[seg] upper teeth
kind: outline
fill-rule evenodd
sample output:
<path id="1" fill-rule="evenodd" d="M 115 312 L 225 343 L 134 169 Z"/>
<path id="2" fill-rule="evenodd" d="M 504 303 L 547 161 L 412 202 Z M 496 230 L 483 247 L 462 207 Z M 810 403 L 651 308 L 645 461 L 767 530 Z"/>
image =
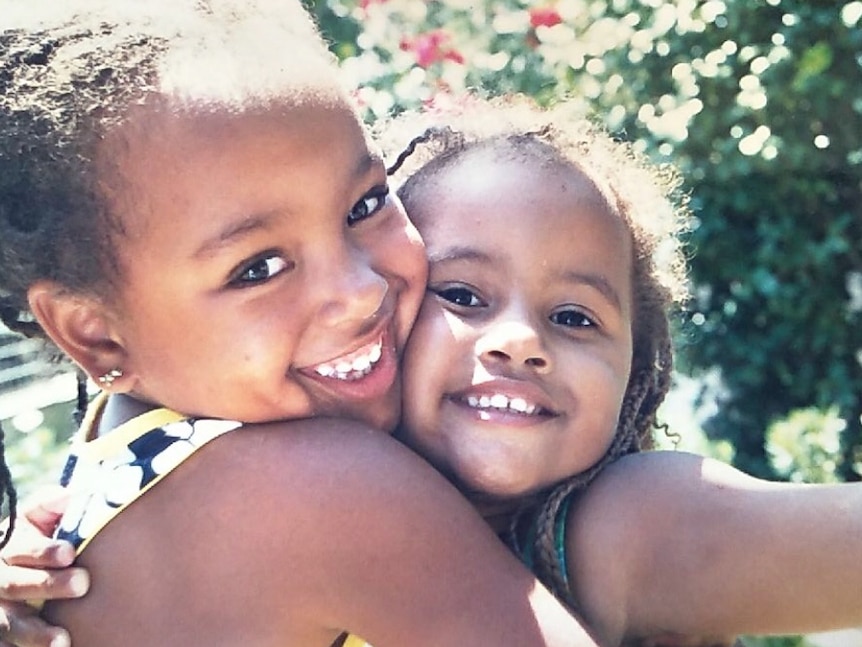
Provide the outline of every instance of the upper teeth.
<path id="1" fill-rule="evenodd" d="M 504 410 L 511 410 L 519 413 L 532 414 L 536 412 L 538 408 L 535 404 L 531 404 L 522 398 L 517 397 L 511 398 L 505 395 L 499 394 L 494 395 L 468 396 L 466 400 L 470 407 L 484 409 L 490 408 Z"/>
<path id="2" fill-rule="evenodd" d="M 356 380 L 368 374 L 382 355 L 382 342 L 379 341 L 374 344 L 364 353 L 348 358 L 343 358 L 331 363 L 321 364 L 314 369 L 320 376 L 346 380 Z"/>

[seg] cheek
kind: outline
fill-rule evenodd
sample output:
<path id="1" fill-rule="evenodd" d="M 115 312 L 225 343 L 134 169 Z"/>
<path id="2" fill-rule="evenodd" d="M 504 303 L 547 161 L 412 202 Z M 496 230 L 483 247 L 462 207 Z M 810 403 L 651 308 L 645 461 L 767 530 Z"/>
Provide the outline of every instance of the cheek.
<path id="1" fill-rule="evenodd" d="M 403 369 L 406 401 L 406 406 L 420 408 L 420 402 L 426 406 L 430 403 L 434 406 L 444 386 L 445 380 L 454 367 L 453 356 L 456 344 L 443 312 L 432 296 L 424 300 L 408 341 L 404 358 Z"/>
<path id="2" fill-rule="evenodd" d="M 432 309 L 425 303 L 419 308 L 418 314 L 411 330 L 406 347 L 402 366 L 406 387 L 412 389 L 418 381 L 419 376 L 427 371 L 427 359 L 429 355 L 429 349 L 435 345 L 435 339 L 436 335 L 434 330 Z"/>
<path id="3" fill-rule="evenodd" d="M 427 279 L 428 265 L 425 245 L 417 230 L 405 216 L 400 222 L 399 227 L 394 227 L 385 247 L 384 253 L 388 254 L 390 258 L 398 259 L 398 263 L 408 281 L 421 285 L 423 292 Z"/>

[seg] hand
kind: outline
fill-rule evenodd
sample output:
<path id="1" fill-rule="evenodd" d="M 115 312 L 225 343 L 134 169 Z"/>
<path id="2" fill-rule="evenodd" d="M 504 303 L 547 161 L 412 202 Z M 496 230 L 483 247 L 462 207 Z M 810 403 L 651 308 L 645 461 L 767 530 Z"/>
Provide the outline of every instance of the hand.
<path id="1" fill-rule="evenodd" d="M 19 507 L 20 517 L 17 521 L 11 540 L 0 555 L 0 647 L 65 647 L 71 644 L 66 630 L 50 626 L 38 616 L 38 608 L 44 600 L 79 597 L 85 594 L 89 586 L 89 575 L 85 569 L 70 567 L 76 555 L 72 544 L 50 538 L 67 503 L 65 492 L 60 488 L 50 487 L 42 490 Z"/>

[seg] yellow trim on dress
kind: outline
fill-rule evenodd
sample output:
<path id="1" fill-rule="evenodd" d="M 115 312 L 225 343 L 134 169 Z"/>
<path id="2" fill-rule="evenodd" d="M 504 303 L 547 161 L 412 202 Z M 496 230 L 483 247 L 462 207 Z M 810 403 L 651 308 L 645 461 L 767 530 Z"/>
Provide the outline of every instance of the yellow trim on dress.
<path id="1" fill-rule="evenodd" d="M 92 402 L 78 431 L 72 439 L 72 451 L 80 457 L 90 460 L 98 460 L 103 457 L 113 455 L 133 441 L 144 432 L 189 418 L 171 409 L 159 408 L 148 411 L 129 420 L 104 435 L 93 438 L 98 428 L 97 420 L 102 413 L 107 402 L 108 394 L 102 391 Z"/>
<path id="2" fill-rule="evenodd" d="M 74 437 L 70 454 L 76 457 L 68 487 L 72 498 L 65 515 L 58 528 L 58 532 L 65 530 L 64 523 L 72 511 L 74 502 L 80 498 L 85 507 L 74 512 L 79 514 L 77 524 L 81 522 L 89 504 L 88 499 L 100 491 L 100 485 L 111 478 L 102 469 L 102 461 L 110 461 L 128 450 L 129 445 L 147 433 L 176 423 L 191 421 L 194 430 L 199 430 L 199 425 L 206 425 L 207 429 L 197 435 L 198 440 L 175 465 L 166 471 L 158 474 L 145 485 L 130 495 L 128 499 L 107 511 L 103 515 L 76 547 L 76 554 L 80 554 L 108 523 L 147 492 L 209 441 L 240 427 L 241 423 L 234 421 L 210 419 L 194 419 L 169 409 L 161 408 L 150 410 L 129 420 L 102 436 L 93 438 L 98 427 L 98 421 L 107 401 L 107 394 L 98 394 L 90 406 L 78 432 Z"/>

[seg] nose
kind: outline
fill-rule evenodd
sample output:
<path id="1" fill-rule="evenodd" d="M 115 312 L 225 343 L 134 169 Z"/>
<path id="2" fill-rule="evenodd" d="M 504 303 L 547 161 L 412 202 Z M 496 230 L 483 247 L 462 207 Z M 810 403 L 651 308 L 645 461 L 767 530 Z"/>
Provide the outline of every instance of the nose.
<path id="1" fill-rule="evenodd" d="M 356 250 L 343 248 L 339 250 L 331 250 L 323 260 L 319 272 L 314 272 L 307 278 L 312 290 L 317 289 L 321 290 L 320 323 L 329 326 L 335 326 L 366 321 L 380 312 L 389 289 L 388 280 L 372 266 L 368 257 Z"/>
<path id="2" fill-rule="evenodd" d="M 548 373 L 552 367 L 550 355 L 542 342 L 540 334 L 536 327 L 524 318 L 511 318 L 492 323 L 484 332 L 476 344 L 476 352 L 480 359 L 486 362 L 507 364 L 514 368 L 525 366 L 539 373 Z"/>

